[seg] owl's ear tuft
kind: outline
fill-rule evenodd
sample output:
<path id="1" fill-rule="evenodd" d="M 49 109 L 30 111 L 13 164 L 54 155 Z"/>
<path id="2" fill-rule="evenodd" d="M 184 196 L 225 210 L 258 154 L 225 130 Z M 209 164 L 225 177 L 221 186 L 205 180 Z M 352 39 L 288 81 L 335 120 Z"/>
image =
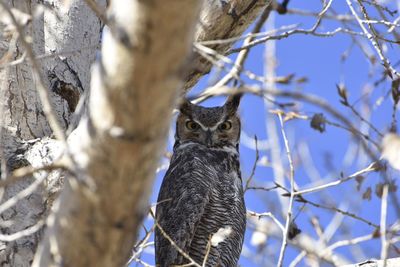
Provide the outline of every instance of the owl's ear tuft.
<path id="1" fill-rule="evenodd" d="M 191 114 L 193 105 L 190 101 L 185 98 L 182 98 L 179 107 L 180 112 L 187 115 Z"/>
<path id="2" fill-rule="evenodd" d="M 243 94 L 241 93 L 236 93 L 231 95 L 227 98 L 227 99 L 226 103 L 224 105 L 225 109 L 229 115 L 232 115 L 236 113 L 240 103 L 241 98 Z"/>

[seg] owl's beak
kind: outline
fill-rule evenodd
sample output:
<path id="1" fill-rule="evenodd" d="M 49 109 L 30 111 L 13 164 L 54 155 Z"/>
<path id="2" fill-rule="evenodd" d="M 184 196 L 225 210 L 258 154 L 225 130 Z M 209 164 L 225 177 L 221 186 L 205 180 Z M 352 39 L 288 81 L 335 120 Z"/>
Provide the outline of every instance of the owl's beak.
<path id="1" fill-rule="evenodd" d="M 208 147 L 211 147 L 213 143 L 212 137 L 212 133 L 210 129 L 209 128 L 206 132 L 206 137 L 205 142 Z"/>

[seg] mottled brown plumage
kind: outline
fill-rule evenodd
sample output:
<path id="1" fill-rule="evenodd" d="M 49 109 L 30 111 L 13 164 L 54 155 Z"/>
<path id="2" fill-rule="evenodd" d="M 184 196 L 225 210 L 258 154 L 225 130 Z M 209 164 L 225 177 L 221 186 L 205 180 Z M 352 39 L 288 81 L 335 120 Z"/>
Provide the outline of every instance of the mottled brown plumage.
<path id="1" fill-rule="evenodd" d="M 242 183 L 240 171 L 238 146 L 240 134 L 240 120 L 237 114 L 237 110 L 240 100 L 240 95 L 236 95 L 229 98 L 223 107 L 206 108 L 186 102 L 181 105 L 176 125 L 176 141 L 174 147 L 174 151 L 169 168 L 165 176 L 159 193 L 156 214 L 156 219 L 165 232 L 172 238 L 177 245 L 199 264 L 202 265 L 210 238 L 221 229 L 230 229 L 229 234 L 220 243 L 211 245 L 206 266 L 233 267 L 237 265 L 243 243 L 246 221 L 246 211 L 244 203 Z M 159 229 L 156 229 L 155 241 L 156 257 L 156 265 L 164 267 L 174 265 L 181 265 L 188 262 L 161 233 Z"/>

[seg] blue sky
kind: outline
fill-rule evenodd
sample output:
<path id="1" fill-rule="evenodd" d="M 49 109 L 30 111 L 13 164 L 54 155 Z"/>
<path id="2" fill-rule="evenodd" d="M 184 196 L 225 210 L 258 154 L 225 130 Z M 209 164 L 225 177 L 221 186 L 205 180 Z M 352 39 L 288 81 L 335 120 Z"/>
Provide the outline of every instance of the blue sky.
<path id="1" fill-rule="evenodd" d="M 381 77 L 382 69 L 379 61 L 374 65 L 367 59 L 359 47 L 353 43 L 351 37 L 347 34 L 340 33 L 332 37 L 320 37 L 298 34 L 276 42 L 277 76 L 286 76 L 294 73 L 296 78 L 307 77 L 307 82 L 284 85 L 277 85 L 277 89 L 298 91 L 314 94 L 324 99 L 350 119 L 361 131 L 365 128 L 349 109 L 340 104 L 336 84 L 343 84 L 347 87 L 350 103 L 363 114 L 368 111 L 372 113 L 370 120 L 382 133 L 387 132 L 390 126 L 393 101 L 390 96 L 390 82 L 384 82 L 375 87 L 374 83 Z M 318 173 L 319 178 L 326 182 L 338 179 L 341 172 L 346 176 L 367 166 L 370 162 L 363 152 L 357 151 L 357 146 L 352 146 L 354 139 L 342 129 L 327 125 L 326 132 L 322 133 L 311 129 L 309 120 L 293 120 L 285 123 L 285 128 L 296 165 L 295 178 L 297 185 L 301 188 L 310 184 L 310 171 L 305 169 L 298 154 L 307 147 L 315 169 Z M 306 195 L 307 199 L 319 203 L 335 206 L 358 215 L 379 225 L 381 200 L 373 193 L 371 201 L 362 200 L 362 194 L 370 185 L 374 193 L 375 185 L 383 180 L 377 173 L 370 173 L 366 178 L 359 192 L 355 180 L 344 183 L 339 186 L 317 193 Z M 240 111 L 242 118 L 244 134 L 251 137 L 256 135 L 260 141 L 268 138 L 264 102 L 260 97 L 245 95 L 241 104 Z M 317 218 L 322 229 L 326 229 L 336 215 L 333 211 L 327 211 L 296 203 L 293 210 L 296 217 L 296 223 L 303 232 L 317 239 L 318 237 L 310 222 L 311 218 Z M 259 212 L 273 212 L 284 225 L 284 220 L 277 205 L 277 194 L 283 191 L 250 191 L 246 196 L 246 204 L 248 209 Z M 344 215 L 342 223 L 328 243 L 372 233 L 374 228 Z M 313 24 L 316 18 L 291 14 L 283 15 L 275 15 L 275 27 L 297 24 L 299 28 L 309 29 Z M 266 47 L 262 44 L 252 48 L 244 68 L 262 76 L 264 69 L 263 54 Z M 244 144 L 240 146 L 242 175 L 244 182 L 249 176 L 255 160 L 255 151 Z M 274 173 L 270 167 L 258 166 L 253 181 L 256 185 L 270 185 L 274 179 Z M 317 0 L 291 0 L 289 8 L 320 12 L 322 4 Z M 317 107 L 291 99 L 277 99 L 281 102 L 296 102 L 295 108 L 287 108 L 286 111 L 295 110 L 308 116 L 323 112 Z M 374 239 L 361 244 L 360 248 L 366 252 L 369 258 L 380 258 L 380 239 Z M 276 262 L 279 253 L 280 241 L 270 238 L 267 243 L 267 250 L 274 256 L 270 258 L 272 265 Z M 364 254 L 351 251 L 347 246 L 336 250 L 350 260 L 356 262 L 362 260 Z M 344 0 L 333 1 L 332 8 L 338 13 L 349 14 L 349 9 Z M 342 25 L 332 20 L 323 20 L 319 32 L 331 31 Z M 289 245 L 283 266 L 288 266 L 300 251 Z M 387 51 L 389 59 L 394 63 L 400 59 L 398 47 L 389 45 Z M 161 181 L 165 171 L 160 171 L 155 182 L 151 203 L 155 203 Z M 214 76 L 216 72 L 203 78 L 197 86 L 197 90 L 207 87 Z M 154 258 L 150 247 L 143 255 L 142 259 L 149 264 L 154 264 Z M 224 98 L 216 98 L 207 101 L 202 105 L 213 106 L 223 104 Z M 247 229 L 245 246 L 251 250 L 257 251 L 249 242 L 254 231 Z M 261 266 L 244 257 L 240 261 L 241 266 Z M 388 223 L 394 223 L 396 216 L 394 210 L 389 206 L 388 215 Z M 260 150 L 260 156 L 271 159 L 270 150 Z M 282 149 L 281 160 L 287 168 L 287 159 Z M 389 176 L 396 179 L 398 172 L 389 169 Z M 371 47 L 366 39 L 357 37 L 362 44 Z M 379 143 L 380 139 L 371 132 L 369 136 Z M 281 147 L 284 148 L 280 131 L 277 131 Z M 244 77 L 247 84 L 260 84 Z M 330 115 L 325 113 L 326 118 L 335 121 Z M 151 220 L 146 220 L 146 225 L 151 227 Z M 391 7 L 395 8 L 394 1 L 389 1 Z M 376 55 L 375 51 L 370 48 L 369 53 Z M 304 261 L 297 266 L 307 266 Z M 360 31 L 359 27 L 355 26 L 354 30 Z M 167 149 L 171 152 L 171 142 Z M 346 61 L 342 56 L 347 54 Z M 371 15 L 375 14 L 371 8 Z M 173 136 L 172 130 L 170 140 Z"/>

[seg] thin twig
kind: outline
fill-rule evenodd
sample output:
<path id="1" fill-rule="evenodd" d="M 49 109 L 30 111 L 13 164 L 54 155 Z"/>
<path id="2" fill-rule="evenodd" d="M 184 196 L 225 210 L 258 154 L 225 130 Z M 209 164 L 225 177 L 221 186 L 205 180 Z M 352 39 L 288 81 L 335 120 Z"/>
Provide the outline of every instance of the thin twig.
<path id="1" fill-rule="evenodd" d="M 248 49 L 262 43 L 264 43 L 270 40 L 279 40 L 287 38 L 292 35 L 296 35 L 300 34 L 311 35 L 319 37 L 332 37 L 339 33 L 344 33 L 357 36 L 365 37 L 365 34 L 364 34 L 360 32 L 350 31 L 352 30 L 341 28 L 343 27 L 339 27 L 331 31 L 323 32 L 316 32 L 314 28 L 308 29 L 296 29 L 290 30 L 278 35 L 268 36 L 261 38 L 255 40 L 246 45 L 241 46 L 243 47 L 236 48 L 229 50 L 226 54 L 228 55 L 239 52 L 244 49 Z"/>
<path id="2" fill-rule="evenodd" d="M 69 51 L 67 50 L 54 53 L 47 53 L 35 56 L 36 61 L 44 60 L 55 57 L 60 56 L 71 56 L 86 50 L 90 50 L 99 48 L 99 45 L 93 45 L 89 46 L 83 47 Z M 15 66 L 25 62 L 26 58 L 26 52 L 24 52 L 19 58 L 12 61 L 11 62 L 7 62 L 0 64 L 0 68 L 10 67 L 11 66 Z"/>
<path id="3" fill-rule="evenodd" d="M 146 245 L 151 236 L 154 231 L 155 227 L 154 223 L 150 230 L 147 231 L 145 228 L 146 235 L 134 246 L 134 251 L 132 255 L 126 265 L 129 266 L 130 263 L 135 260 L 136 262 L 145 247 L 147 247 L 147 245 Z"/>
<path id="4" fill-rule="evenodd" d="M 360 175 L 374 171 L 375 171 L 379 168 L 377 168 L 377 163 L 373 162 L 368 166 L 367 167 L 352 174 L 346 177 L 344 177 L 335 181 L 308 189 L 300 190 L 294 193 L 296 195 L 302 195 L 319 191 L 323 190 L 330 187 L 336 186 L 347 181 L 352 179 Z"/>
<path id="5" fill-rule="evenodd" d="M 285 229 L 283 237 L 283 239 L 281 247 L 277 267 L 281 267 L 283 263 L 285 251 L 286 250 L 289 232 L 289 229 L 292 222 L 292 210 L 294 199 L 295 186 L 294 177 L 294 167 L 292 159 L 289 145 L 287 137 L 284 129 L 284 125 L 283 121 L 282 116 L 279 112 L 278 114 L 279 120 L 280 121 L 281 131 L 284 142 L 289 165 L 290 173 L 289 171 L 290 187 L 290 195 L 289 202 L 286 219 Z"/>
<path id="6" fill-rule="evenodd" d="M 9 176 L 7 176 L 4 180 L 0 180 L 0 188 L 3 187 L 7 186 L 23 178 L 31 175 L 37 172 L 42 171 L 48 171 L 59 170 L 68 171 L 68 170 L 64 164 L 56 162 L 50 165 L 48 165 L 40 167 L 36 167 L 28 166 L 17 169 Z"/>
<path id="7" fill-rule="evenodd" d="M 329 246 L 325 249 L 324 248 L 323 253 L 330 253 L 335 249 L 345 246 L 358 244 L 372 239 L 375 238 L 374 235 L 375 234 L 370 234 L 366 235 L 350 239 L 346 240 L 341 240 L 334 243 Z"/>
<path id="8" fill-rule="evenodd" d="M 325 100 L 315 95 L 309 94 L 305 94 L 301 92 L 297 91 L 284 90 L 268 89 L 261 88 L 258 86 L 243 86 L 234 90 L 238 93 L 249 93 L 261 96 L 270 95 L 284 97 L 288 97 L 294 99 L 303 101 L 317 106 L 321 108 L 343 123 L 349 129 L 350 129 L 355 138 L 359 140 L 364 150 L 371 159 L 376 159 L 378 158 L 375 154 L 369 147 L 363 138 L 362 138 L 357 134 L 357 130 L 346 116 L 342 114 L 329 103 Z M 223 86 L 224 87 L 216 88 L 213 92 L 209 92 L 209 95 L 202 97 L 204 98 L 208 98 L 212 96 L 224 94 L 229 94 L 233 92 L 229 87 Z"/>
<path id="9" fill-rule="evenodd" d="M 261 213 L 257 213 L 253 211 L 248 210 L 247 213 L 250 216 L 258 217 L 258 219 L 260 219 L 264 217 L 268 217 L 272 219 L 274 222 L 282 231 L 283 233 L 285 230 L 285 228 L 279 220 L 270 212 Z"/>
<path id="10" fill-rule="evenodd" d="M 356 19 L 359 24 L 360 27 L 364 33 L 371 42 L 372 45 L 376 51 L 385 68 L 391 73 L 395 74 L 395 75 L 400 77 L 400 75 L 393 67 L 389 61 L 384 55 L 383 51 L 375 35 L 370 33 L 366 28 L 355 10 L 351 1 L 352 0 L 346 0 L 347 3 L 351 12 Z M 366 12 L 365 8 L 360 0 L 357 0 L 361 8 L 363 14 L 366 20 L 368 20 L 368 16 Z M 370 23 L 366 23 L 371 30 L 372 27 Z"/>
<path id="11" fill-rule="evenodd" d="M 251 186 L 247 187 L 247 190 L 258 190 L 267 191 L 271 191 L 278 188 L 277 186 L 270 187 L 254 186 Z"/>
<path id="12" fill-rule="evenodd" d="M 259 161 L 259 157 L 258 142 L 257 136 L 255 134 L 254 138 L 255 146 L 255 151 L 256 153 L 254 162 L 250 176 L 247 180 L 246 183 L 244 191 L 245 193 L 249 188 L 249 186 L 255 174 L 256 169 L 258 161 Z"/>
<path id="13" fill-rule="evenodd" d="M 378 149 L 380 148 L 380 145 L 370 137 L 370 135 L 362 133 L 362 132 L 355 128 L 351 129 L 338 123 L 330 121 L 325 118 L 324 117 L 324 121 L 328 124 L 335 127 L 340 128 L 349 132 L 352 134 L 357 134 L 361 137 L 362 137 L 366 140 L 372 144 Z"/>
<path id="14" fill-rule="evenodd" d="M 250 49 L 245 49 L 240 51 L 232 68 L 227 75 L 222 78 L 218 83 L 213 85 L 217 87 L 225 85 L 234 78 L 239 77 L 240 73 L 242 69 L 246 59 L 249 53 Z M 262 28 L 263 25 L 268 18 L 271 11 L 271 10 L 270 6 L 267 6 L 264 10 L 256 24 L 253 29 L 251 33 L 254 34 L 259 33 Z M 250 36 L 245 39 L 243 43 L 246 45 L 250 43 L 254 38 L 251 34 Z"/>
<path id="15" fill-rule="evenodd" d="M 28 196 L 34 192 L 39 186 L 48 176 L 48 174 L 41 174 L 37 175 L 36 180 L 27 187 L 19 192 L 15 195 L 0 205 L 0 214 L 2 213 L 16 204 L 22 199 Z"/>
<path id="16" fill-rule="evenodd" d="M 190 256 L 177 245 L 172 239 L 164 230 L 159 224 L 156 219 L 152 211 L 150 209 L 150 213 L 154 220 L 154 224 L 160 231 L 164 238 L 166 238 L 175 249 L 185 258 L 189 261 L 189 266 L 193 266 L 200 267 L 202 266 L 200 265 L 193 260 Z"/>
<path id="17" fill-rule="evenodd" d="M 237 41 L 244 40 L 250 37 L 254 38 L 257 37 L 263 37 L 270 36 L 279 32 L 290 30 L 300 25 L 298 24 L 293 24 L 291 25 L 285 25 L 279 28 L 276 28 L 269 31 L 259 32 L 254 32 L 239 36 L 232 37 L 224 39 L 220 39 L 208 40 L 196 42 L 197 43 L 207 46 L 219 45 L 224 44 L 229 44 L 233 43 Z"/>
<path id="18" fill-rule="evenodd" d="M 42 220 L 38 221 L 36 224 L 25 229 L 12 234 L 4 235 L 6 234 L 0 234 L 0 241 L 7 242 L 11 242 L 21 238 L 27 236 L 31 235 L 38 231 L 44 226 L 45 222 Z"/>
<path id="19" fill-rule="evenodd" d="M 138 258 L 135 258 L 132 260 L 144 266 L 145 267 L 154 267 L 154 266 L 149 264 Z"/>
<path id="20" fill-rule="evenodd" d="M 380 226 L 367 220 L 353 213 L 346 211 L 345 211 L 334 206 L 327 206 L 320 204 L 316 203 L 306 199 L 300 195 L 297 195 L 296 198 L 297 201 L 309 204 L 317 208 L 319 208 L 333 211 L 344 215 L 360 221 L 365 223 L 368 225 L 378 229 L 379 227 Z"/>
<path id="21" fill-rule="evenodd" d="M 207 243 L 206 250 L 206 252 L 203 260 L 202 267 L 206 267 L 207 266 L 207 262 L 211 249 L 211 241 L 212 237 L 210 234 L 209 239 Z"/>
<path id="22" fill-rule="evenodd" d="M 367 124 L 370 128 L 382 138 L 383 136 L 383 134 L 370 122 L 366 119 L 355 109 L 353 105 L 345 105 L 350 108 L 350 109 L 354 114 L 355 115 L 363 122 Z"/>

